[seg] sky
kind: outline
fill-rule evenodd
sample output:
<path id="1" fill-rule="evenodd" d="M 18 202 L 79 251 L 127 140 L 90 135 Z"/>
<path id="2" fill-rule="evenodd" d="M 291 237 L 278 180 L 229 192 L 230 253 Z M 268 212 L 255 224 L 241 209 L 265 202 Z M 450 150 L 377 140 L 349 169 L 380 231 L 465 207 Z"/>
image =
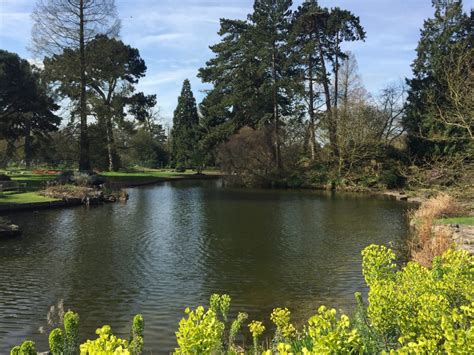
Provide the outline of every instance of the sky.
<path id="1" fill-rule="evenodd" d="M 209 46 L 219 41 L 219 18 L 244 19 L 252 11 L 253 0 L 116 0 L 118 14 L 122 21 L 121 38 L 125 43 L 138 48 L 148 67 L 147 74 L 139 83 L 138 88 L 148 94 L 156 94 L 161 114 L 165 124 L 170 122 L 177 103 L 183 80 L 188 78 L 198 102 L 200 102 L 208 85 L 202 83 L 196 76 L 197 72 L 212 56 Z M 410 65 L 415 57 L 415 51 L 423 21 L 433 15 L 431 0 L 320 0 L 320 5 L 327 7 L 338 7 L 352 11 L 360 20 L 367 33 L 366 41 L 347 44 L 344 49 L 352 51 L 357 59 L 361 76 L 367 89 L 374 95 L 388 84 L 402 80 L 411 75 Z M 30 16 L 35 4 L 36 0 L 0 0 L 0 48 L 17 53 L 23 58 L 34 59 L 27 49 L 30 43 L 32 22 Z M 294 5 L 295 9 L 304 0 L 295 0 Z"/>

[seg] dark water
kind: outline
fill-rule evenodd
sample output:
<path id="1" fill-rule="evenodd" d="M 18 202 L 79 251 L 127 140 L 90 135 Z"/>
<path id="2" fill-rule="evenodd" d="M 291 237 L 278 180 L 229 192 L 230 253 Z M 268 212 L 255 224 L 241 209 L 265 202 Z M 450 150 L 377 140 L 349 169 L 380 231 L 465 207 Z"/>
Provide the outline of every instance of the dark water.
<path id="1" fill-rule="evenodd" d="M 268 319 L 271 308 L 285 306 L 291 309 L 296 322 L 303 321 L 322 303 L 349 311 L 354 304 L 353 294 L 357 291 L 366 291 L 361 273 L 360 252 L 368 244 L 397 242 L 407 234 L 407 227 L 404 215 L 407 204 L 367 196 L 300 191 L 243 190 L 222 188 L 219 181 L 186 182 L 182 181 L 130 190 L 130 202 L 91 208 L 79 208 L 16 214 L 9 217 L 24 229 L 23 238 L 0 241 L 0 353 L 4 354 L 15 344 L 26 338 L 35 339 L 41 351 L 47 349 L 47 336 L 39 334 L 38 327 L 46 325 L 46 315 L 50 305 L 64 298 L 65 307 L 79 312 L 81 319 L 81 339 L 94 336 L 94 329 L 103 324 L 110 324 L 115 333 L 126 337 L 133 314 L 142 313 L 146 321 L 145 341 L 147 349 L 155 353 L 172 350 L 175 346 L 174 334 L 185 307 L 205 304 L 212 292 L 231 294 L 233 311 L 247 311 L 252 319 Z"/>

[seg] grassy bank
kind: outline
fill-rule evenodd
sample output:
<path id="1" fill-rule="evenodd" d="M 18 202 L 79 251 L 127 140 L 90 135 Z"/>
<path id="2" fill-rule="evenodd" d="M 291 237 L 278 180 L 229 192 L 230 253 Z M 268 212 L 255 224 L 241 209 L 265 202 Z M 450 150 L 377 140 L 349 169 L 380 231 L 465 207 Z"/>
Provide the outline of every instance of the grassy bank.
<path id="1" fill-rule="evenodd" d="M 0 174 L 6 174 L 14 181 L 22 183 L 26 183 L 26 192 L 6 192 L 0 196 L 0 204 L 27 204 L 57 201 L 57 199 L 42 196 L 37 192 L 44 188 L 46 182 L 56 179 L 57 174 L 52 171 L 45 173 L 39 173 L 32 170 L 24 170 L 13 169 L 5 171 L 0 171 Z M 99 174 L 105 176 L 109 182 L 118 183 L 124 186 L 134 186 L 144 184 L 150 184 L 161 181 L 173 179 L 184 179 L 195 178 L 196 173 L 192 169 L 181 173 L 171 169 L 138 169 L 134 170 L 117 172 L 103 172 Z M 221 173 L 217 170 L 207 170 L 202 173 L 208 176 L 215 176 Z"/>
<path id="2" fill-rule="evenodd" d="M 2 195 L 0 195 L 0 204 L 23 204 L 40 203 L 58 201 L 58 199 L 51 198 L 40 195 L 36 192 L 27 192 L 23 193 L 5 193 Z"/>
<path id="3" fill-rule="evenodd" d="M 173 179 L 183 179 L 190 178 L 196 175 L 196 172 L 192 170 L 187 170 L 181 173 L 171 169 L 146 169 L 138 171 L 116 172 L 104 172 L 100 174 L 106 177 L 108 181 L 113 182 L 117 182 L 129 184 L 133 185 L 134 184 L 146 183 L 156 181 L 166 180 Z M 219 170 L 205 170 L 202 174 L 209 176 L 217 176 L 221 174 Z"/>
<path id="4" fill-rule="evenodd" d="M 447 218 L 436 219 L 433 224 L 440 225 L 452 224 L 465 225 L 474 226 L 474 216 L 465 216 L 461 217 L 457 217 Z"/>
<path id="5" fill-rule="evenodd" d="M 434 259 L 440 256 L 449 249 L 456 248 L 470 250 L 467 247 L 470 243 L 471 226 L 474 225 L 474 218 L 472 215 L 472 209 L 466 209 L 466 205 L 460 203 L 457 199 L 450 195 L 444 193 L 440 193 L 423 202 L 418 209 L 412 212 L 410 216 L 414 232 L 409 242 L 410 254 L 411 258 L 420 264 L 430 268 Z M 453 229 L 453 225 L 459 225 Z"/>
<path id="6" fill-rule="evenodd" d="M 56 175 L 50 174 L 39 174 L 32 171 L 19 170 L 13 169 L 15 170 L 0 171 L 0 174 L 6 174 L 14 181 L 26 184 L 26 192 L 6 192 L 0 195 L 0 204 L 24 204 L 39 203 L 57 201 L 57 199 L 42 196 L 37 192 L 44 186 L 46 182 L 55 179 Z"/>

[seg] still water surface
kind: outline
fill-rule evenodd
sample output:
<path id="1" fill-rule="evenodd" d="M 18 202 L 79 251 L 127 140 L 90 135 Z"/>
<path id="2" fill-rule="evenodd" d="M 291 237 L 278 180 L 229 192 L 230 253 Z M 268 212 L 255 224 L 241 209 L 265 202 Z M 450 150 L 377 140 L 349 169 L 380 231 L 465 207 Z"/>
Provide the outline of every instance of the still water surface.
<path id="1" fill-rule="evenodd" d="M 275 306 L 290 307 L 297 323 L 302 321 L 322 303 L 348 311 L 354 306 L 354 291 L 366 292 L 360 268 L 360 251 L 368 244 L 398 242 L 408 233 L 404 215 L 407 205 L 399 202 L 370 196 L 303 191 L 247 190 L 223 188 L 219 181 L 182 181 L 129 190 L 130 200 L 125 204 L 113 204 L 92 208 L 76 208 L 15 214 L 9 217 L 24 229 L 22 238 L 0 241 L 0 354 L 7 353 L 11 346 L 26 338 L 35 340 L 40 350 L 47 350 L 47 336 L 39 334 L 38 328 L 46 325 L 46 315 L 50 306 L 63 298 L 66 308 L 80 313 L 81 339 L 93 337 L 95 328 L 103 324 L 110 324 L 115 333 L 127 337 L 133 314 L 142 313 L 145 318 L 145 347 L 155 353 L 172 350 L 175 346 L 174 332 L 186 306 L 206 304 L 211 292 L 231 294 L 233 311 L 247 311 L 252 319 L 266 319 Z"/>

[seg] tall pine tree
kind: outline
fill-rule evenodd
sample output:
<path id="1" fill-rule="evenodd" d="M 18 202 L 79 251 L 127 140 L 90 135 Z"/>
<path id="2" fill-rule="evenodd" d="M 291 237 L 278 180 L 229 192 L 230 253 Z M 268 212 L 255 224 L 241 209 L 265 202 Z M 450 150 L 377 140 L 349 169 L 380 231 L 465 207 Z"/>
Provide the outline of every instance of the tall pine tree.
<path id="1" fill-rule="evenodd" d="M 292 0 L 256 0 L 254 4 L 254 13 L 248 17 L 253 23 L 253 49 L 255 57 L 259 58 L 259 71 L 266 75 L 265 82 L 260 86 L 260 90 L 266 97 L 271 98 L 271 111 L 266 113 L 272 120 L 274 135 L 274 157 L 277 170 L 281 170 L 281 140 L 280 135 L 281 115 L 287 111 L 290 102 L 287 90 L 291 85 L 288 57 L 289 52 L 288 37 L 291 21 L 291 13 Z"/>
<path id="2" fill-rule="evenodd" d="M 196 101 L 192 92 L 190 83 L 188 79 L 184 80 L 180 96 L 178 98 L 178 104 L 174 112 L 173 121 L 173 127 L 171 132 L 172 148 L 172 159 L 174 164 L 178 167 L 189 167 L 195 164 L 196 156 L 198 149 L 199 135 L 199 117 L 196 104 Z"/>
<path id="3" fill-rule="evenodd" d="M 213 88 L 208 93 L 201 106 L 207 132 L 203 141 L 209 146 L 215 145 L 245 126 L 256 128 L 272 124 L 273 131 L 275 168 L 281 168 L 281 118 L 291 113 L 293 97 L 290 93 L 295 75 L 292 71 L 289 53 L 288 38 L 291 22 L 291 0 L 255 0 L 253 12 L 246 21 L 222 19 L 220 33 L 222 38 L 221 42 L 211 47 L 216 56 L 208 61 L 205 68 L 200 69 L 199 75 L 204 82 L 213 83 Z"/>
<path id="4" fill-rule="evenodd" d="M 257 127 L 266 110 L 267 100 L 258 89 L 264 81 L 264 74 L 258 71 L 259 61 L 252 53 L 253 40 L 252 35 L 252 25 L 248 21 L 221 19 L 221 26 L 219 34 L 222 38 L 221 42 L 210 47 L 215 56 L 206 63 L 206 67 L 200 69 L 198 75 L 204 82 L 213 84 L 213 88 L 209 90 L 201 105 L 201 112 L 203 116 L 204 125 L 207 131 L 205 139 L 210 145 L 215 146 L 243 126 Z"/>
<path id="5" fill-rule="evenodd" d="M 320 7 L 316 0 L 308 0 L 299 7 L 294 17 L 292 36 L 299 56 L 297 60 L 303 69 L 306 83 L 305 100 L 308 104 L 308 114 L 310 121 L 310 141 L 311 153 L 313 160 L 315 156 L 314 149 L 316 144 L 314 130 L 316 124 L 315 113 L 319 96 L 314 86 L 320 84 L 323 90 L 324 104 L 326 110 L 324 124 L 327 129 L 331 149 L 334 156 L 339 156 L 337 141 L 338 131 L 337 122 L 339 94 L 339 73 L 342 61 L 346 59 L 346 55 L 341 48 L 342 42 L 361 40 L 365 39 L 365 33 L 358 17 L 354 15 L 349 11 L 338 8 L 329 9 Z"/>

